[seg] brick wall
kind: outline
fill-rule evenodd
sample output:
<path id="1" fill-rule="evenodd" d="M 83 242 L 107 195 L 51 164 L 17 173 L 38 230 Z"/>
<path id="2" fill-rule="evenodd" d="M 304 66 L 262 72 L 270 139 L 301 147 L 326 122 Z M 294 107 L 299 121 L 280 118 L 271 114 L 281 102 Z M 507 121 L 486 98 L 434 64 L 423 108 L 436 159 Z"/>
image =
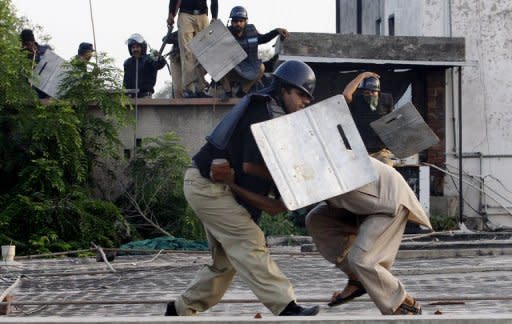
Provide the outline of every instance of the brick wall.
<path id="1" fill-rule="evenodd" d="M 445 143 L 446 139 L 446 103 L 445 70 L 431 71 L 426 73 L 425 80 L 426 87 L 425 91 L 426 107 L 426 112 L 424 115 L 425 120 L 434 132 L 439 137 L 440 142 L 426 151 L 426 162 L 434 164 L 442 168 L 445 168 L 446 158 L 446 147 Z M 439 171 L 431 169 L 431 193 L 434 195 L 443 195 L 443 183 L 444 175 Z"/>

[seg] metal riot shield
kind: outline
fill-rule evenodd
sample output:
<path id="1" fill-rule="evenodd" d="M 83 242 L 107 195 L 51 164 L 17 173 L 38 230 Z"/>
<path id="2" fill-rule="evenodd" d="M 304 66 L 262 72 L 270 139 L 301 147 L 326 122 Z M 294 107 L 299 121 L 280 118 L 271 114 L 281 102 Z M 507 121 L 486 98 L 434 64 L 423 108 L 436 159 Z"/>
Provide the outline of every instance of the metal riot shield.
<path id="1" fill-rule="evenodd" d="M 295 210 L 350 191 L 376 180 L 377 176 L 374 170 L 364 145 L 353 120 L 351 114 L 343 96 L 337 95 L 297 112 L 267 121 L 251 125 L 251 129 L 268 168 L 275 182 L 285 204 L 289 210 Z"/>
<path id="2" fill-rule="evenodd" d="M 439 139 L 433 131 L 428 126 L 413 104 L 409 102 L 379 119 L 369 124 L 381 139 L 384 144 L 399 158 L 405 158 L 428 148 L 438 143 Z"/>
<path id="3" fill-rule="evenodd" d="M 41 56 L 39 62 L 34 69 L 31 80 L 32 84 L 37 88 L 51 97 L 57 98 L 58 88 L 63 77 L 64 77 L 66 61 L 49 49 L 47 49 L 44 55 Z"/>
<path id="4" fill-rule="evenodd" d="M 210 75 L 214 81 L 219 81 L 225 75 L 246 58 L 247 54 L 235 39 L 231 33 L 223 23 L 219 20 L 214 20 L 212 23 L 196 35 L 189 44 L 189 48 L 196 57 L 199 62 Z"/>

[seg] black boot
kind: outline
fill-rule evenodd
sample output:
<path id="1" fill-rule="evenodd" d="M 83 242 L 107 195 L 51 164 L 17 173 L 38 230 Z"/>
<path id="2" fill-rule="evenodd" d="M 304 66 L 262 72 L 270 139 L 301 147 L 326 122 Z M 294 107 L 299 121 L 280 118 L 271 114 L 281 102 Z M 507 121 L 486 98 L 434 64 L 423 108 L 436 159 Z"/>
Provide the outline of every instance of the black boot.
<path id="1" fill-rule="evenodd" d="M 317 305 L 312 307 L 306 308 L 303 307 L 296 304 L 295 301 L 291 301 L 286 307 L 279 315 L 280 316 L 313 316 L 319 313 L 319 306 Z"/>
<path id="2" fill-rule="evenodd" d="M 178 316 L 175 305 L 175 303 L 176 302 L 172 301 L 167 304 L 167 306 L 166 311 L 164 315 L 165 316 Z"/>

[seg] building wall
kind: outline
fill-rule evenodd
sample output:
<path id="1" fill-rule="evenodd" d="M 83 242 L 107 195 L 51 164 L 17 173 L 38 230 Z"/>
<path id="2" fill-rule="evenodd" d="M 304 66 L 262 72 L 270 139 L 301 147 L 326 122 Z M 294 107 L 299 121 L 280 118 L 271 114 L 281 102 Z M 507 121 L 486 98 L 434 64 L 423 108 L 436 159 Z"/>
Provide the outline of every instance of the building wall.
<path id="1" fill-rule="evenodd" d="M 464 197 L 466 201 L 464 212 L 465 216 L 476 216 L 483 211 L 487 212 L 490 220 L 497 224 L 512 225 L 512 173 L 510 167 L 512 160 L 512 93 L 512 21 L 512 4 L 510 0 L 493 1 L 475 0 L 379 0 L 382 16 L 395 15 L 395 34 L 405 36 L 443 36 L 464 37 L 466 44 L 466 61 L 473 65 L 463 67 L 462 84 L 462 134 L 463 168 L 464 172 L 475 177 L 464 177 L 473 185 L 464 184 Z M 445 76 L 445 114 L 446 168 L 451 172 L 457 173 L 458 160 L 455 154 L 458 150 L 458 97 L 457 85 L 458 71 L 447 70 Z M 457 189 L 450 177 L 445 177 L 444 190 L 445 195 L 457 195 Z M 489 187 L 485 188 L 485 195 L 481 194 L 480 181 L 483 177 Z M 340 12 L 349 11 L 348 7 L 343 8 L 344 0 L 340 4 Z M 366 22 L 368 31 L 371 26 Z M 369 11 L 375 10 L 370 6 Z"/>
<path id="2" fill-rule="evenodd" d="M 137 127 L 133 126 L 126 127 L 120 131 L 120 138 L 125 150 L 131 150 L 134 148 L 136 139 L 141 139 L 149 137 L 157 137 L 169 132 L 175 132 L 181 139 L 180 143 L 186 148 L 190 156 L 196 153 L 205 142 L 205 138 L 217 124 L 220 120 L 232 107 L 239 100 L 233 99 L 226 103 L 218 104 L 212 104 L 212 101 L 208 99 L 189 100 L 174 100 L 152 99 L 140 99 L 137 110 L 137 114 L 138 118 Z M 135 118 L 135 108 L 133 112 Z"/>
<path id="3" fill-rule="evenodd" d="M 340 24 L 340 29 L 341 33 L 346 34 L 355 34 L 357 31 L 357 14 L 356 16 L 357 8 L 357 1 L 351 0 L 338 0 L 340 12 L 338 13 L 340 18 L 339 22 Z"/>

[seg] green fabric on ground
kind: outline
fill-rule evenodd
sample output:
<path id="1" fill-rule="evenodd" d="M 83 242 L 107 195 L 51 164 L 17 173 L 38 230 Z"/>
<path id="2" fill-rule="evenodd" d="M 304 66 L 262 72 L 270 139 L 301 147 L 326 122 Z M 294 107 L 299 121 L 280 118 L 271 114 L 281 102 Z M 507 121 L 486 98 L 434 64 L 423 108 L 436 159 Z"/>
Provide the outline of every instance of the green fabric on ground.
<path id="1" fill-rule="evenodd" d="M 162 249 L 169 250 L 195 250 L 193 251 L 207 250 L 208 248 L 207 243 L 188 240 L 183 238 L 179 238 L 165 236 L 156 238 L 130 242 L 125 244 L 121 245 L 120 249 L 130 249 L 141 250 L 145 249 L 152 250 L 158 250 Z"/>

